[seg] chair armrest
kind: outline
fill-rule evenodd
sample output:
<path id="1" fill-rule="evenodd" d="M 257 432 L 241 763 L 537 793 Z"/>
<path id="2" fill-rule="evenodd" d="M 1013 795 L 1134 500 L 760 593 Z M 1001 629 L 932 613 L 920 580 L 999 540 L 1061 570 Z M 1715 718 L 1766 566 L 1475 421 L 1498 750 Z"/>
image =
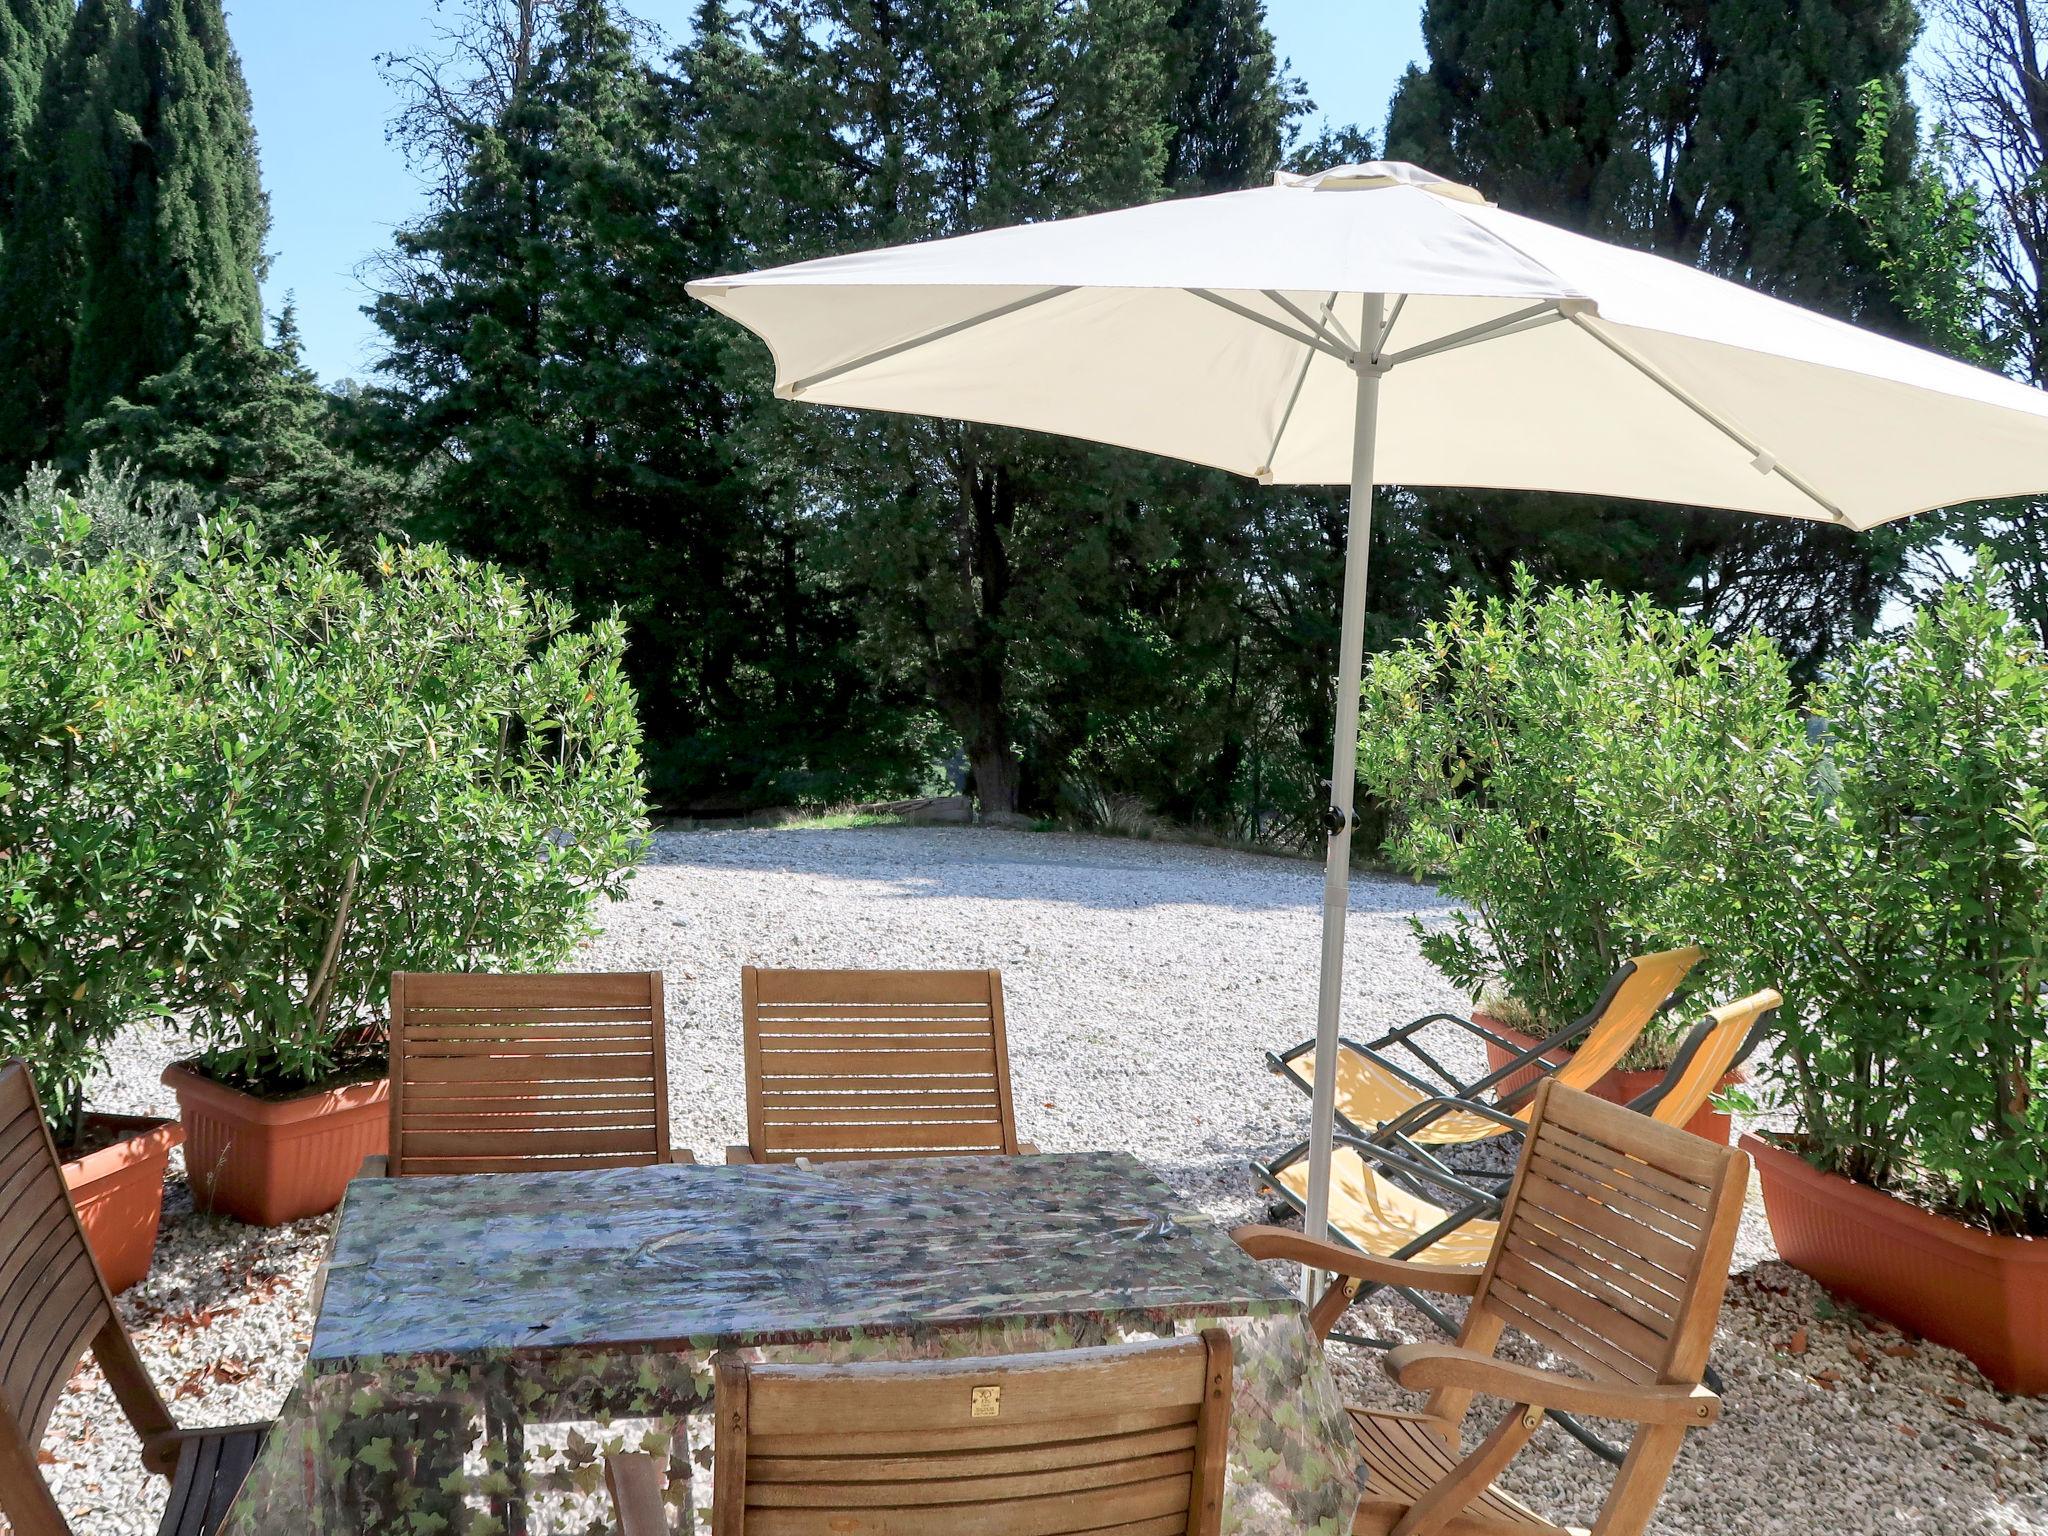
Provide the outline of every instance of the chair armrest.
<path id="1" fill-rule="evenodd" d="M 1411 1390 L 1449 1389 L 1475 1392 L 1523 1405 L 1655 1425 L 1687 1427 L 1711 1423 L 1719 1417 L 1720 1397 L 1704 1386 L 1637 1384 L 1615 1381 L 1597 1382 L 1510 1362 L 1450 1344 L 1423 1342 L 1396 1347 L 1383 1358 L 1384 1370 L 1398 1385 Z"/>
<path id="2" fill-rule="evenodd" d="M 661 1159 L 664 1163 L 674 1165 L 693 1165 L 697 1162 L 692 1150 L 685 1148 L 669 1148 Z"/>
<path id="3" fill-rule="evenodd" d="M 666 1536 L 668 1524 L 663 1498 L 661 1470 L 656 1458 L 643 1452 L 607 1454 L 605 1458 L 605 1479 L 617 1519 L 620 1536 Z"/>
<path id="4" fill-rule="evenodd" d="M 1375 1284 L 1470 1297 L 1477 1293 L 1482 1272 L 1480 1267 L 1447 1266 L 1384 1258 L 1330 1242 L 1312 1238 L 1288 1228 L 1254 1224 L 1233 1228 L 1229 1236 L 1252 1258 L 1262 1260 L 1286 1260 Z"/>
<path id="5" fill-rule="evenodd" d="M 758 1162 L 749 1144 L 737 1144 L 726 1147 L 724 1160 L 726 1165 L 752 1165 Z"/>
<path id="6" fill-rule="evenodd" d="M 380 1154 L 366 1157 L 355 1174 L 355 1178 L 383 1178 L 389 1176 L 389 1156 Z"/>

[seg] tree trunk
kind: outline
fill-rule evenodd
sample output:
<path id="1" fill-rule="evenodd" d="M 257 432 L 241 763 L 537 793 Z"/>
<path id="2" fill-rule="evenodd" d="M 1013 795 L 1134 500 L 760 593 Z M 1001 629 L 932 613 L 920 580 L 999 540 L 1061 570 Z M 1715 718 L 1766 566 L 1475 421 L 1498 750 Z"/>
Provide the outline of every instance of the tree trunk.
<path id="1" fill-rule="evenodd" d="M 1017 810 L 1021 776 L 1021 766 L 1018 756 L 1005 737 L 999 736 L 966 743 L 974 798 L 984 815 L 1013 813 Z"/>

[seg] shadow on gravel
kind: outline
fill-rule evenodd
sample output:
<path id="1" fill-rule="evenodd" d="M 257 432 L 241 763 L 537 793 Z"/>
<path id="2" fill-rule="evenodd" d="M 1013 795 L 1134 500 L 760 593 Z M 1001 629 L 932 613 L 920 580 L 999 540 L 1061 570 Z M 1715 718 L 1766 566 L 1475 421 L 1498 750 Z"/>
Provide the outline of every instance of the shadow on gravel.
<path id="1" fill-rule="evenodd" d="M 878 827 L 829 830 L 754 828 L 714 831 L 662 831 L 643 862 L 647 866 L 746 870 L 859 881 L 873 899 L 1028 900 L 1124 911 L 1177 905 L 1191 899 L 1244 911 L 1317 911 L 1322 899 L 1322 867 L 1305 859 L 1188 844 L 956 827 Z M 1390 875 L 1360 871 L 1353 876 L 1351 911 L 1357 916 L 1444 915 L 1457 906 L 1433 887 Z M 1181 875 L 1198 873 L 1204 885 L 1199 896 L 1178 888 Z"/>

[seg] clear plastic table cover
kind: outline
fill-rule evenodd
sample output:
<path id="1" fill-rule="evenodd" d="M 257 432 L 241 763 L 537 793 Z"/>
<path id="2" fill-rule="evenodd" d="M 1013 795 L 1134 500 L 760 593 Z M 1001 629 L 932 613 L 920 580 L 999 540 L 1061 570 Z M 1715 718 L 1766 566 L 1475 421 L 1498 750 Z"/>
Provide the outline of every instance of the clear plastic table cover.
<path id="1" fill-rule="evenodd" d="M 711 1357 L 722 1349 L 778 1361 L 952 1358 L 1049 1350 L 1226 1327 L 1237 1347 L 1224 1525 L 1229 1532 L 1346 1532 L 1365 1480 L 1337 1389 L 1296 1299 L 1129 1155 L 1109 1153 L 732 1168 L 686 1166 L 355 1182 L 342 1208 L 306 1372 L 227 1518 L 225 1536 L 522 1536 L 611 1530 L 601 1459 L 610 1448 L 648 1449 L 666 1457 L 673 1529 L 692 1532 L 709 1505 Z"/>

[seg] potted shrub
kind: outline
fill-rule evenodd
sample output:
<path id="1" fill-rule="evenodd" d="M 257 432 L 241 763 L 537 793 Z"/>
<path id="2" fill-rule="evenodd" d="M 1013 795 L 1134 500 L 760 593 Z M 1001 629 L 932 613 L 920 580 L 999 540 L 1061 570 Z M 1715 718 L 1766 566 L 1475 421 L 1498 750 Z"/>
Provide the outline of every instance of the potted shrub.
<path id="1" fill-rule="evenodd" d="M 2041 778 L 2048 733 L 2048 655 L 1995 599 L 1995 573 L 1982 567 L 1970 581 L 1945 589 L 1899 638 L 1862 645 L 1812 695 L 1812 729 L 1724 738 L 1733 768 L 1699 781 L 1701 813 L 1673 826 L 1654 859 L 1704 872 L 1689 898 L 1710 941 L 1748 950 L 1787 994 L 1777 1055 L 1782 1104 L 1797 1118 L 1792 1134 L 1748 1138 L 1780 1254 L 1859 1305 L 1970 1355 L 2001 1388 L 2048 1393 L 2048 928 L 2048 789 Z M 1685 783 L 1682 747 L 1646 777 Z"/>
<path id="2" fill-rule="evenodd" d="M 1462 595 L 1419 638 L 1373 658 L 1362 694 L 1360 778 L 1392 815 L 1387 855 L 1412 874 L 1433 876 L 1462 907 L 1439 929 L 1412 920 L 1424 957 L 1478 1000 L 1473 1018 L 1523 1050 L 1592 1007 L 1614 970 L 1630 955 L 1695 941 L 1692 932 L 1666 922 L 1656 877 L 1631 858 L 1635 816 L 1653 814 L 1608 773 L 1662 719 L 1775 659 L 1767 646 L 1716 647 L 1708 630 L 1647 603 L 1594 589 L 1538 595 L 1527 571 L 1518 571 L 1512 596 L 1480 603 Z M 1625 1102 L 1661 1081 L 1691 1018 L 1674 1008 L 1653 1023 L 1620 1065 L 1594 1091 Z M 1691 1128 L 1725 1143 L 1731 1133 L 1727 1116 L 1709 1105 Z M 1491 1068 L 1506 1064 L 1509 1050 L 1490 1047 Z"/>
<path id="3" fill-rule="evenodd" d="M 179 892 L 166 874 L 162 813 L 176 761 L 156 750 L 187 728 L 165 685 L 160 648 L 143 618 L 170 578 L 162 560 L 97 552 L 97 520 L 130 509 L 132 480 L 93 472 L 71 498 L 42 471 L 0 513 L 0 832 L 0 1057 L 24 1057 L 33 1072 L 89 1242 L 110 1285 L 118 1291 L 144 1278 L 156 1244 L 167 1161 L 181 1134 L 173 1120 L 90 1112 L 83 1088 L 121 1028 L 157 1010 L 154 980 L 166 946 L 178 930 Z"/>
<path id="4" fill-rule="evenodd" d="M 202 894 L 186 936 L 176 990 L 203 1048 L 163 1074 L 179 1098 L 188 1136 L 187 1165 L 200 1206 L 269 1225 L 332 1208 L 365 1156 L 386 1150 L 383 1015 L 393 969 L 546 968 L 566 959 L 599 896 L 620 894 L 645 841 L 634 697 L 620 667 L 624 629 L 615 617 L 579 631 L 566 607 L 501 572 L 429 546 L 380 549 L 376 569 L 361 575 L 315 544 L 265 559 L 238 533 L 214 532 L 201 570 L 169 595 L 160 621 L 166 644 L 190 659 L 182 703 L 203 726 L 178 823 L 178 865 Z"/>

